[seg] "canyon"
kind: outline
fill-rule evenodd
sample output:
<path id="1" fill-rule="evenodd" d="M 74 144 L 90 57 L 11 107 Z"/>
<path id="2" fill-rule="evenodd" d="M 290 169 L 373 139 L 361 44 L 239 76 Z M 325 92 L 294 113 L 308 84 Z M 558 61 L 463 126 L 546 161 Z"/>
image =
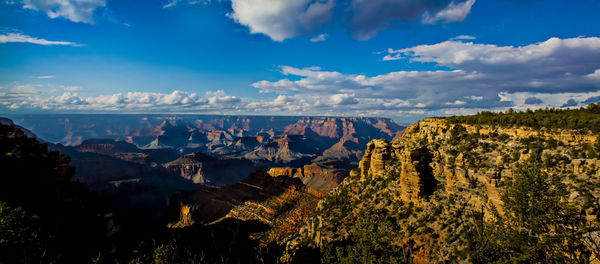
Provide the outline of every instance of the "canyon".
<path id="1" fill-rule="evenodd" d="M 519 248 L 507 249 L 513 240 L 551 237 L 550 241 L 564 241 L 573 251 L 556 244 L 542 248 L 544 257 L 577 258 L 583 263 L 593 263 L 600 256 L 594 247 L 599 246 L 600 142 L 596 125 L 600 111 L 595 104 L 587 108 L 572 110 L 542 110 L 524 113 L 484 113 L 472 116 L 424 119 L 405 128 L 386 119 L 314 117 L 278 118 L 256 117 L 265 128 L 254 128 L 252 118 L 217 118 L 211 121 L 192 121 L 181 118 L 138 122 L 144 124 L 157 124 L 144 129 L 127 129 L 128 135 L 114 132 L 99 134 L 96 126 L 74 126 L 69 120 L 70 143 L 45 143 L 48 149 L 70 155 L 73 167 L 73 179 L 111 200 L 119 217 L 109 217 L 114 234 L 125 235 L 117 227 L 132 230 L 140 218 L 155 224 L 161 231 L 147 238 L 153 241 L 159 236 L 179 237 L 176 241 L 161 239 L 159 245 L 144 249 L 136 259 L 151 259 L 164 245 L 175 250 L 174 256 L 199 256 L 208 252 L 208 261 L 238 262 L 243 259 L 253 263 L 327 263 L 386 262 L 417 263 L 502 261 L 512 257 Z M 532 219 L 552 219 L 561 216 L 569 226 L 564 229 L 562 219 L 549 229 L 528 226 L 537 235 L 512 238 L 507 242 L 497 233 L 518 234 L 527 229 L 510 227 L 517 222 Z M 527 209 L 528 217 L 510 218 L 519 213 L 514 205 L 523 201 L 536 202 L 551 198 L 546 210 Z M 553 119 L 562 120 L 564 116 L 578 117 L 571 127 L 537 125 Z M 24 134 L 33 135 L 39 127 L 17 127 L 6 118 L 3 124 L 14 129 L 35 129 Z M 575 230 L 564 237 L 554 238 L 562 232 L 542 230 Z M 539 180 L 519 187 L 517 183 L 532 178 Z M 509 218 L 512 225 L 500 225 Z M 508 197 L 516 192 L 525 196 Z M 91 135 L 101 135 L 97 138 L 85 138 Z M 537 191 L 543 195 L 532 196 Z"/>

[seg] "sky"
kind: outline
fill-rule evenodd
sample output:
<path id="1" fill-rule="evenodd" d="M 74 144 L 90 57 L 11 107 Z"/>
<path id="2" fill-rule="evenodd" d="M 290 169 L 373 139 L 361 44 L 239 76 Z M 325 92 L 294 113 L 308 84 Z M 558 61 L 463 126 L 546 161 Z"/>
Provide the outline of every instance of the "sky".
<path id="1" fill-rule="evenodd" d="M 470 114 L 482 111 L 502 111 L 510 108 L 521 110 L 548 107 L 578 107 L 600 100 L 600 0 L 559 1 L 555 0 L 229 0 L 0 0 L 0 115 L 39 113 L 150 113 L 199 114 L 359 116 L 388 117 L 400 122 L 413 122 L 425 117 Z"/>

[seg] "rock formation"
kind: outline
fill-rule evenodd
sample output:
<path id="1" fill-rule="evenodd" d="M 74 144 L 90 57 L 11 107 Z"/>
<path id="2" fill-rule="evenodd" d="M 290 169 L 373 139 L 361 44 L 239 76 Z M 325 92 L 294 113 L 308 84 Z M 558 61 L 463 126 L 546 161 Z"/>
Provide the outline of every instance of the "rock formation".
<path id="1" fill-rule="evenodd" d="M 276 167 L 268 170 L 268 174 L 275 177 L 282 176 L 300 179 L 306 187 L 317 190 L 330 190 L 337 186 L 348 174 L 348 170 L 340 169 L 333 166 L 328 166 L 324 164 L 313 163 L 313 164 L 306 165 L 300 168 L 284 167 Z"/>
<path id="2" fill-rule="evenodd" d="M 441 252 L 459 251 L 464 245 L 458 234 L 464 230 L 462 215 L 480 212 L 488 219 L 491 215 L 490 208 L 502 208 L 501 195 L 507 182 L 511 180 L 518 163 L 534 159 L 542 163 L 548 173 L 562 175 L 562 180 L 571 186 L 600 183 L 600 161 L 593 150 L 599 139 L 599 135 L 586 131 L 559 129 L 546 129 L 538 130 L 526 127 L 505 127 L 489 125 L 475 125 L 451 123 L 441 118 L 429 118 L 414 124 L 407 128 L 402 136 L 391 142 L 379 139 L 369 142 L 357 169 L 352 171 L 344 181 L 319 203 L 313 216 L 300 228 L 299 237 L 287 241 L 288 253 L 292 255 L 304 242 L 318 248 L 324 245 L 344 241 L 360 230 L 359 216 L 376 212 L 373 217 L 382 218 L 381 214 L 388 215 L 398 222 L 391 241 L 400 245 L 414 240 L 413 261 L 423 263 L 448 259 L 452 256 Z M 300 177 L 302 171 L 278 170 L 273 173 Z M 584 204 L 584 199 L 574 191 L 572 198 L 575 203 Z M 600 190 L 596 190 L 595 196 L 600 198 Z M 588 219 L 596 219 L 588 213 Z"/>
<path id="3" fill-rule="evenodd" d="M 248 160 L 237 158 L 224 158 L 226 157 L 216 158 L 199 152 L 185 155 L 174 161 L 164 164 L 164 167 L 183 178 L 191 181 L 197 184 L 205 184 L 218 186 L 235 183 L 245 178 L 251 172 L 255 169 L 254 164 Z"/>

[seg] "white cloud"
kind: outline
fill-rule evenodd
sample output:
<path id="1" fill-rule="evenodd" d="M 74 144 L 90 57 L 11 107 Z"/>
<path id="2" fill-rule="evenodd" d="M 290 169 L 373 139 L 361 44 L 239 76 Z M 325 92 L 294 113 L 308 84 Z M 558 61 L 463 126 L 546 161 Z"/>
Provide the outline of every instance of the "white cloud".
<path id="1" fill-rule="evenodd" d="M 72 42 L 62 41 L 51 41 L 17 33 L 7 33 L 5 34 L 0 34 L 0 43 L 28 43 L 42 45 L 59 45 L 78 46 L 82 45 Z M 41 76 L 37 78 L 46 77 L 51 78 L 54 76 Z"/>
<path id="2" fill-rule="evenodd" d="M 548 107 L 582 106 L 587 104 L 586 100 L 600 96 L 600 91 L 595 91 L 593 92 L 567 92 L 563 93 L 523 92 L 511 93 L 501 92 L 497 95 L 504 101 L 509 101 L 514 103 L 513 109 L 524 110 L 528 108 L 534 109 Z"/>
<path id="3" fill-rule="evenodd" d="M 423 111 L 442 114 L 455 111 L 450 109 L 503 109 L 509 107 L 532 107 L 538 105 L 557 107 L 574 103 L 580 105 L 596 100 L 596 91 L 600 90 L 600 83 L 597 78 L 600 74 L 600 38 L 557 39 L 553 38 L 544 42 L 518 47 L 489 45 L 448 41 L 432 45 L 425 45 L 399 50 L 389 50 L 387 56 L 393 56 L 393 59 L 406 59 L 417 62 L 429 62 L 455 69 L 432 71 L 396 71 L 373 76 L 327 71 L 318 67 L 300 68 L 281 66 L 280 71 L 285 77 L 279 80 L 269 81 L 265 80 L 254 83 L 253 86 L 263 93 L 285 94 L 286 96 L 307 98 L 304 102 L 316 109 L 341 113 L 380 111 L 384 113 L 397 112 Z M 525 104 L 526 99 L 534 97 L 540 100 L 529 99 L 529 104 Z M 526 92 L 531 93 L 518 97 L 514 97 Z M 575 100 L 568 103 L 569 98 Z"/>
<path id="4" fill-rule="evenodd" d="M 332 104 L 337 105 L 349 105 L 358 104 L 358 100 L 356 99 L 354 94 L 351 94 L 346 93 L 342 94 L 335 94 L 330 97 L 330 100 Z"/>
<path id="5" fill-rule="evenodd" d="M 25 109 L 36 109 L 82 111 L 146 112 L 150 110 L 156 112 L 217 113 L 230 114 L 248 113 L 259 114 L 377 116 L 400 117 L 413 120 L 424 116 L 474 113 L 483 110 L 499 111 L 511 107 L 518 109 L 545 107 L 560 107 L 577 106 L 600 100 L 600 46 L 598 38 L 576 38 L 572 39 L 554 39 L 520 47 L 489 45 L 448 41 L 432 45 L 423 45 L 400 50 L 389 50 L 386 55 L 398 59 L 403 58 L 417 63 L 426 62 L 453 68 L 449 70 L 412 71 L 395 71 L 372 76 L 331 71 L 317 67 L 299 68 L 287 66 L 279 67 L 283 78 L 272 80 L 264 80 L 251 84 L 268 99 L 237 98 L 220 90 L 200 94 L 178 91 L 167 93 L 133 92 L 88 96 L 76 94 L 77 89 L 64 88 L 67 92 L 60 94 L 52 94 L 52 90 L 33 85 L 18 85 L 0 86 L 0 108 L 21 111 Z"/>
<path id="6" fill-rule="evenodd" d="M 311 42 L 318 42 L 325 41 L 328 35 L 326 34 L 320 34 L 316 36 L 315 36 L 310 39 Z"/>
<path id="7" fill-rule="evenodd" d="M 42 79 L 50 79 L 55 78 L 55 76 L 47 75 L 43 76 L 38 76 L 35 78 Z"/>
<path id="8" fill-rule="evenodd" d="M 261 33 L 267 35 L 273 40 L 280 41 L 300 35 L 312 34 L 333 20 L 334 14 L 342 14 L 337 17 L 349 28 L 353 37 L 360 40 L 366 40 L 375 36 L 378 31 L 394 27 L 397 22 L 415 22 L 419 20 L 423 23 L 446 23 L 462 21 L 467 17 L 470 12 L 475 0 L 441 0 L 437 1 L 425 0 L 288 0 L 284 1 L 278 0 L 231 0 L 233 12 L 229 14 L 236 22 L 249 28 L 251 33 Z M 165 7 L 173 6 L 183 0 L 171 0 Z M 313 41 L 325 39 L 325 35 L 320 35 L 311 39 Z"/>
<path id="9" fill-rule="evenodd" d="M 227 105 L 236 104 L 240 102 L 241 101 L 238 97 L 226 95 L 226 93 L 222 90 L 218 90 L 214 92 L 206 92 L 206 96 L 204 96 L 208 99 L 208 103 L 211 105 Z"/>
<path id="10" fill-rule="evenodd" d="M 594 72 L 587 75 L 585 76 L 592 79 L 600 80 L 600 69 L 596 69 Z"/>
<path id="11" fill-rule="evenodd" d="M 94 23 L 93 16 L 95 9 L 106 6 L 106 0 L 23 0 L 23 8 L 45 12 L 50 18 L 55 18 L 62 17 L 74 22 Z"/>
<path id="12" fill-rule="evenodd" d="M 458 68 L 467 68 L 475 70 L 482 67 L 495 65 L 497 66 L 508 65 L 512 66 L 517 65 L 525 65 L 528 67 L 532 67 L 531 63 L 561 65 L 570 60 L 576 60 L 579 62 L 584 62 L 586 68 L 591 64 L 597 62 L 585 58 L 589 56 L 595 57 L 600 55 L 600 38 L 594 37 L 587 38 L 580 37 L 567 39 L 551 38 L 546 41 L 525 46 L 520 47 L 504 46 L 500 46 L 485 44 L 475 44 L 471 42 L 466 43 L 458 41 L 446 41 L 438 44 L 430 45 L 422 45 L 405 49 L 397 50 L 387 50 L 391 54 L 386 58 L 390 60 L 404 58 L 409 58 L 414 61 L 425 62 L 434 62 L 440 65 Z M 577 63 L 572 63 L 567 66 L 573 67 Z M 575 73 L 571 71 L 564 71 L 563 74 L 568 72 Z"/>
<path id="13" fill-rule="evenodd" d="M 335 5 L 334 0 L 288 0 L 284 1 L 276 0 L 231 0 L 233 12 L 228 15 L 238 23 L 247 26 L 253 34 L 260 33 L 265 34 L 275 41 L 282 41 L 289 38 L 300 35 L 313 33 L 331 20 L 333 13 L 333 9 Z"/>
<path id="14" fill-rule="evenodd" d="M 453 102 L 448 102 L 444 103 L 444 105 L 453 106 L 457 106 L 464 105 L 468 102 L 465 101 L 457 100 Z"/>
<path id="15" fill-rule="evenodd" d="M 4 95 L 0 100 L 0 105 L 13 110 L 33 110 L 37 109 L 54 110 L 97 111 L 152 112 L 173 112 L 200 111 L 231 108 L 242 102 L 238 97 L 226 95 L 224 91 L 207 92 L 203 98 L 194 93 L 190 93 L 176 90 L 170 93 L 136 92 L 109 94 L 85 97 L 73 92 L 82 88 L 78 87 L 62 87 L 68 91 L 57 95 L 53 95 L 46 89 L 41 89 L 37 86 L 27 85 L 13 85 L 11 86 L 1 86 L 0 90 Z"/>
<path id="16" fill-rule="evenodd" d="M 453 1 L 445 8 L 432 15 L 429 11 L 425 11 L 422 21 L 426 24 L 434 24 L 440 22 L 448 23 L 451 22 L 456 22 L 465 20 L 468 15 L 471 11 L 471 8 L 476 1 L 474 0 L 468 0 L 464 2 L 455 2 Z"/>

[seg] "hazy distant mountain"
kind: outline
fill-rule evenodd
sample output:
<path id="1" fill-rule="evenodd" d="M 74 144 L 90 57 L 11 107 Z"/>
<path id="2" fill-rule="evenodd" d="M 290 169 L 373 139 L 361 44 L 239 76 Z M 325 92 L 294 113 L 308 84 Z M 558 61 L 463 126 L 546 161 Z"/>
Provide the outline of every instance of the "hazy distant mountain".
<path id="1" fill-rule="evenodd" d="M 202 152 L 214 156 L 245 157 L 256 162 L 264 162 L 282 165 L 305 165 L 314 159 L 325 160 L 330 159 L 337 160 L 341 159 L 357 162 L 361 155 L 365 144 L 372 139 L 381 138 L 390 140 L 400 135 L 406 126 L 385 118 L 341 117 L 301 117 L 279 116 L 219 116 L 197 115 L 172 116 L 158 115 L 23 115 L 15 117 L 16 122 L 31 130 L 43 139 L 68 146 L 78 146 L 88 139 L 105 138 L 128 142 L 143 150 L 170 148 L 180 155 L 197 152 Z M 326 157 L 318 158 L 326 152 Z"/>

